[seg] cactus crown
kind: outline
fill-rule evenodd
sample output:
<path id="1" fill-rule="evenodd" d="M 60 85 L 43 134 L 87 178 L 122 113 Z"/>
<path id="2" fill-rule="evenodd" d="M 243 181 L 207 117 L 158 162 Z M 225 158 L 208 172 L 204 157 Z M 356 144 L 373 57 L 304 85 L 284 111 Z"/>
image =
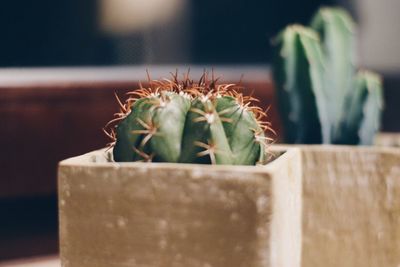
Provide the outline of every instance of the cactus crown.
<path id="1" fill-rule="evenodd" d="M 271 139 L 265 135 L 265 131 L 272 131 L 270 123 L 265 120 L 267 114 L 259 107 L 254 105 L 258 100 L 251 96 L 246 96 L 240 93 L 241 86 L 233 84 L 217 84 L 217 80 L 212 76 L 209 80 L 208 73 L 204 73 L 198 82 L 194 82 L 187 72 L 182 80 L 178 80 L 178 74 L 174 73 L 171 79 L 151 80 L 149 76 L 147 88 L 140 85 L 139 89 L 128 93 L 128 98 L 124 104 L 117 97 L 120 107 L 120 112 L 115 114 L 115 118 L 106 125 L 111 130 L 105 133 L 112 139 L 113 155 L 115 161 L 143 161 L 218 164 L 252 165 L 266 161 L 266 148 Z"/>
<path id="2" fill-rule="evenodd" d="M 371 72 L 357 71 L 354 64 L 355 46 L 355 23 L 345 10 L 338 8 L 321 8 L 313 18 L 310 27 L 306 27 L 299 25 L 290 25 L 281 32 L 276 40 L 276 49 L 274 67 L 274 74 L 280 111 L 284 125 L 286 142 L 293 143 L 323 143 L 346 144 L 371 144 L 375 133 L 379 130 L 381 113 L 383 108 L 382 83 L 378 75 Z"/>

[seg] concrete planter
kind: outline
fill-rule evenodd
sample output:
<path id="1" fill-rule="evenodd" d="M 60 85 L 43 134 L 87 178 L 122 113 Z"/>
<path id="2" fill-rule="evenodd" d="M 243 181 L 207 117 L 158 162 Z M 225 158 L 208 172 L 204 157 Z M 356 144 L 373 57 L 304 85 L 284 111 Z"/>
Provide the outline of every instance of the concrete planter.
<path id="1" fill-rule="evenodd" d="M 266 166 L 218 166 L 154 163 L 129 163 L 119 164 L 106 161 L 104 151 L 98 151 L 60 162 L 59 169 L 60 251 L 62 265 L 66 267 L 94 266 L 98 267 L 129 266 L 152 267 L 166 266 L 187 267 L 295 267 L 300 266 L 301 248 L 301 166 L 300 151 L 292 147 Z"/>
<path id="2" fill-rule="evenodd" d="M 371 147 L 329 146 L 301 146 L 303 174 L 303 233 L 302 266 L 307 267 L 351 267 L 374 267 L 378 266 L 393 267 L 400 267 L 400 149 Z"/>
<path id="3" fill-rule="evenodd" d="M 383 133 L 378 133 L 375 138 L 374 143 L 376 146 L 391 147 L 395 147 L 400 148 L 400 134 L 398 133 L 389 133 L 381 132 Z"/>
<path id="4" fill-rule="evenodd" d="M 352 266 L 379 266 L 398 267 L 400 263 L 400 150 L 392 148 L 337 146 L 317 146 L 307 146 L 274 148 L 288 151 L 271 163 L 262 167 L 186 165 L 182 164 L 148 164 L 140 163 L 118 164 L 106 162 L 103 152 L 96 152 L 61 162 L 59 172 L 61 257 L 64 266 L 225 266 L 291 266 L 315 267 Z"/>

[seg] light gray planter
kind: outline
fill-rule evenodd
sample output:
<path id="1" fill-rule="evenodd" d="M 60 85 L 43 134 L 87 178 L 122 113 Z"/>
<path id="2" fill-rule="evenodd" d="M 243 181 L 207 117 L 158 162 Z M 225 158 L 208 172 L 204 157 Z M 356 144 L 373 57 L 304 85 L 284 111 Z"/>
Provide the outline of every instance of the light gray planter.
<path id="1" fill-rule="evenodd" d="M 287 151 L 266 166 L 221 166 L 155 163 L 125 163 L 121 164 L 108 162 L 104 156 L 104 151 L 98 151 L 61 162 L 59 168 L 60 251 L 62 265 L 66 267 L 114 267 L 129 266 L 152 267 L 169 266 L 184 267 L 300 267 L 301 245 L 301 166 L 300 151 L 294 148 Z"/>
<path id="2" fill-rule="evenodd" d="M 371 266 L 400 267 L 400 149 L 371 147 L 331 146 L 301 146 L 303 165 L 303 234 L 302 267 L 366 267 Z"/>

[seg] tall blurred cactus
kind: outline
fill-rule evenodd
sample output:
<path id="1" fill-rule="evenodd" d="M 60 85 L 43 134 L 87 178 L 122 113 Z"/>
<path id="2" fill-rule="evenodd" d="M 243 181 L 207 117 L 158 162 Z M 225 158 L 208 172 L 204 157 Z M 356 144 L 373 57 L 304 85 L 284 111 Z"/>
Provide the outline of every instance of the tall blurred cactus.
<path id="1" fill-rule="evenodd" d="M 278 36 L 275 41 L 276 49 L 274 63 L 274 75 L 282 120 L 285 127 L 285 141 L 291 143 L 308 143 L 361 144 L 366 145 L 371 144 L 375 133 L 379 130 L 381 112 L 383 108 L 382 83 L 378 75 L 364 71 L 357 73 L 354 63 L 355 47 L 355 23 L 345 10 L 338 8 L 321 8 L 313 18 L 310 27 L 306 27 L 299 25 L 291 25 L 285 28 Z"/>

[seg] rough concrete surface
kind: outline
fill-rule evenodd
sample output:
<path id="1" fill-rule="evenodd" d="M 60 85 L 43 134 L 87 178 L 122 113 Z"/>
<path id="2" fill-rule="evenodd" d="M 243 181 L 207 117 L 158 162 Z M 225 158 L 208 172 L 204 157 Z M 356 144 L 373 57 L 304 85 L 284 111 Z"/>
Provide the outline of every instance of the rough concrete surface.
<path id="1" fill-rule="evenodd" d="M 98 151 L 61 162 L 59 168 L 60 248 L 62 266 L 69 267 L 111 267 L 115 266 L 164 267 L 296 267 L 300 266 L 301 246 L 301 162 L 299 149 L 291 149 L 265 166 L 219 166 L 159 163 L 109 163 L 104 157 L 104 151 Z"/>
<path id="2" fill-rule="evenodd" d="M 59 169 L 61 255 L 63 266 L 157 266 L 218 267 L 299 266 L 301 249 L 301 267 L 374 267 L 379 266 L 400 267 L 400 150 L 391 148 L 314 145 L 316 146 L 299 146 L 301 153 L 292 146 L 281 146 L 274 149 L 288 151 L 270 164 L 260 167 L 184 165 L 168 164 L 117 164 L 107 163 L 100 151 L 62 162 Z"/>
<path id="3" fill-rule="evenodd" d="M 369 267 L 400 267 L 400 150 L 371 147 L 327 146 L 302 146 L 303 170 L 303 233 L 302 266 L 307 267 Z"/>

